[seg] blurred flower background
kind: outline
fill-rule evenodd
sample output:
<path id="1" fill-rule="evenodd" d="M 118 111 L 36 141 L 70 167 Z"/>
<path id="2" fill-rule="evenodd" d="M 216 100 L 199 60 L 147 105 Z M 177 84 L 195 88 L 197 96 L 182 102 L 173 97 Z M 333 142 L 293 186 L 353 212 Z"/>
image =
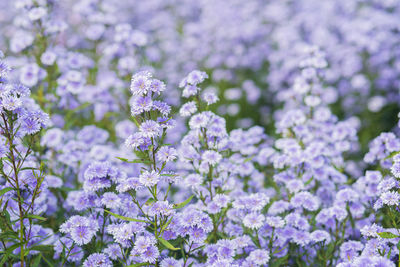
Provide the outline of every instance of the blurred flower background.
<path id="1" fill-rule="evenodd" d="M 199 0 L 1 0 L 0 5 L 0 107 L 0 153 L 1 157 L 0 200 L 0 264 L 7 266 L 320 266 L 394 266 L 399 261 L 400 237 L 399 191 L 400 163 L 399 114 L 400 108 L 400 2 L 396 0 L 227 0 L 221 1 Z"/>

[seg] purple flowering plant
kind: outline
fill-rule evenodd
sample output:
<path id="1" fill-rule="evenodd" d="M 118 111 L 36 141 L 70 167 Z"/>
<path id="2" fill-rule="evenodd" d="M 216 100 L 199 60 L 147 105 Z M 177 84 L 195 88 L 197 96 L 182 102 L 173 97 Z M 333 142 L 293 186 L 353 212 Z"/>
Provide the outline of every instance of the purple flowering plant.
<path id="1" fill-rule="evenodd" d="M 326 0 L 270 1 L 250 0 L 202 1 L 156 0 L 141 1 L 93 0 L 17 0 L 0 2 L 0 113 L 0 265 L 8 267 L 43 266 L 177 266 L 181 267 L 198 266 L 395 266 L 399 264 L 400 236 L 399 200 L 400 156 L 399 103 L 400 67 L 399 2 L 392 0 Z"/>
<path id="2" fill-rule="evenodd" d="M 40 130 L 49 124 L 49 116 L 41 110 L 39 106 L 30 97 L 30 90 L 24 85 L 12 82 L 9 78 L 11 70 L 1 58 L 2 69 L 0 74 L 1 100 L 0 124 L 1 136 L 1 157 L 0 161 L 1 187 L 0 193 L 1 219 L 0 227 L 2 238 L 3 252 L 1 264 L 20 260 L 20 265 L 29 265 L 33 257 L 39 251 L 49 249 L 53 232 L 51 229 L 42 227 L 39 222 L 47 220 L 42 215 L 46 210 L 46 196 L 49 190 L 45 179 L 44 167 L 41 162 L 36 160 L 38 137 Z"/>

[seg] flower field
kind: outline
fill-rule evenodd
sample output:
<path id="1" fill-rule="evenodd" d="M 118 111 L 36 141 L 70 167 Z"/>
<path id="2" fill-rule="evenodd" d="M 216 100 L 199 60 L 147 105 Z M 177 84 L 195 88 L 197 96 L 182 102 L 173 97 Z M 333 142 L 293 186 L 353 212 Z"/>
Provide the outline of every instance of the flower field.
<path id="1" fill-rule="evenodd" d="M 281 266 L 400 267 L 400 1 L 394 0 L 138 0 L 1 0 L 0 5 L 0 267 L 109 267 L 113 266 L 202 267 Z"/>

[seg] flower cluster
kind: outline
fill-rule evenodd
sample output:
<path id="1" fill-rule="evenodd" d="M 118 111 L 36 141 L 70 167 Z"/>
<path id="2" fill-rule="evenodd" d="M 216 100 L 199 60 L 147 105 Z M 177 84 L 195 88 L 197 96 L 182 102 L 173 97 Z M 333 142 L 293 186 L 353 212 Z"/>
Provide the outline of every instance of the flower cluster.
<path id="1" fill-rule="evenodd" d="M 139 1 L 93 0 L 56 1 L 52 0 L 0 1 L 0 44 L 4 52 L 0 52 L 0 265 L 8 267 L 43 266 L 162 266 L 196 267 L 215 266 L 392 266 L 399 262 L 400 140 L 399 122 L 400 48 L 399 22 L 400 2 L 391 0 L 323 0 L 272 1 L 249 0 L 202 1 L 156 0 Z"/>
<path id="2" fill-rule="evenodd" d="M 37 142 L 35 141 L 41 129 L 46 127 L 49 123 L 49 117 L 30 96 L 30 89 L 18 83 L 12 81 L 12 70 L 8 65 L 6 61 L 1 58 L 0 63 L 0 170 L 0 206 L 2 210 L 0 228 L 2 236 L 2 249 L 5 253 L 2 258 L 2 263 L 12 261 L 11 254 L 20 254 L 20 264 L 24 265 L 25 255 L 35 255 L 39 253 L 38 246 L 49 247 L 54 240 L 53 235 L 53 230 L 38 224 L 42 220 L 47 220 L 40 215 L 54 213 L 57 207 L 57 201 L 51 190 L 55 185 L 45 178 L 46 174 L 41 162 L 37 160 L 38 152 L 34 150 Z M 1 57 L 4 53 L 0 52 Z"/>

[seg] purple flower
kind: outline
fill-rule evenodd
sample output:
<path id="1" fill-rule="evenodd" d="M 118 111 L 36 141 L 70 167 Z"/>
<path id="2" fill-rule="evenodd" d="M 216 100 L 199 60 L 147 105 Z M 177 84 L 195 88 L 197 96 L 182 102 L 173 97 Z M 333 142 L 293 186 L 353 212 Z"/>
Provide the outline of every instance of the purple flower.
<path id="1" fill-rule="evenodd" d="M 379 256 L 375 257 L 374 258 L 374 266 L 385 267 L 395 267 L 395 263 L 394 263 L 389 259 L 385 257 Z"/>
<path id="2" fill-rule="evenodd" d="M 366 171 L 365 176 L 366 181 L 370 183 L 376 183 L 376 184 L 380 182 L 382 179 L 382 174 L 378 171 Z"/>
<path id="3" fill-rule="evenodd" d="M 195 114 L 190 120 L 189 123 L 191 129 L 199 129 L 203 127 L 204 128 L 206 127 L 209 119 L 205 113 Z"/>
<path id="4" fill-rule="evenodd" d="M 139 148 L 144 148 L 151 142 L 150 138 L 145 137 L 141 132 L 138 132 L 131 135 L 125 140 L 125 145 L 135 150 Z"/>
<path id="5" fill-rule="evenodd" d="M 188 74 L 185 80 L 186 80 L 186 83 L 193 85 L 195 85 L 203 82 L 209 76 L 204 72 L 202 72 L 198 70 L 194 70 Z M 182 83 L 181 84 L 182 86 Z"/>
<path id="6" fill-rule="evenodd" d="M 308 192 L 307 191 L 303 191 L 298 193 L 292 198 L 290 202 L 292 206 L 297 207 L 295 208 L 302 207 L 308 210 L 313 211 L 317 210 L 320 204 L 318 198 L 312 195 Z"/>
<path id="7" fill-rule="evenodd" d="M 129 222 L 131 223 L 113 224 L 107 226 L 107 233 L 111 234 L 116 242 L 124 246 L 125 247 L 129 245 L 130 246 L 129 240 L 133 239 L 133 238 L 135 234 L 141 233 L 144 231 L 145 225 L 144 223 L 140 222 Z"/>
<path id="8" fill-rule="evenodd" d="M 146 111 L 150 111 L 153 107 L 153 101 L 150 96 L 138 96 L 132 101 L 131 106 L 131 112 L 132 116 L 135 116 L 140 114 Z"/>
<path id="9" fill-rule="evenodd" d="M 268 213 L 272 215 L 276 215 L 284 212 L 289 209 L 289 203 L 283 200 L 280 200 L 273 202 L 271 206 L 269 207 L 268 212 Z"/>
<path id="10" fill-rule="evenodd" d="M 139 180 L 139 181 L 143 186 L 148 187 L 150 187 L 156 185 L 160 180 L 160 176 L 157 172 L 153 171 L 149 172 L 150 171 L 145 171 L 140 175 Z"/>
<path id="11" fill-rule="evenodd" d="M 41 123 L 36 119 L 34 117 L 28 116 L 23 116 L 25 117 L 21 118 L 21 130 L 25 133 L 31 135 L 36 133 L 40 131 L 41 127 Z"/>
<path id="12" fill-rule="evenodd" d="M 159 136 L 161 129 L 161 125 L 156 122 L 152 120 L 147 120 L 140 125 L 140 133 L 141 133 L 143 137 L 152 138 Z"/>
<path id="13" fill-rule="evenodd" d="M 398 161 L 394 163 L 391 168 L 391 171 L 394 177 L 395 176 L 396 178 L 400 178 L 400 161 Z"/>
<path id="14" fill-rule="evenodd" d="M 95 254 L 91 254 L 85 261 L 84 260 L 83 267 L 112 267 L 113 265 L 109 258 L 108 258 L 106 254 L 102 253 L 93 253 Z"/>
<path id="15" fill-rule="evenodd" d="M 102 198 L 101 200 L 102 206 L 103 204 L 106 208 L 113 209 L 119 208 L 121 205 L 121 199 L 115 193 L 109 192 L 105 192 L 107 193 L 104 193 Z"/>
<path id="16" fill-rule="evenodd" d="M 183 262 L 177 260 L 171 257 L 170 257 L 163 259 L 160 263 L 160 267 L 183 267 Z"/>
<path id="17" fill-rule="evenodd" d="M 210 202 L 212 203 L 208 203 L 207 206 L 207 212 L 210 214 L 216 214 L 221 211 L 221 207 L 220 207 L 214 202 Z"/>
<path id="18" fill-rule="evenodd" d="M 108 255 L 109 258 L 113 260 L 117 260 L 117 259 L 122 257 L 121 249 L 119 245 L 117 244 L 112 244 L 108 246 L 108 247 L 103 250 L 104 253 Z"/>
<path id="19" fill-rule="evenodd" d="M 367 225 L 363 227 L 360 231 L 363 236 L 370 237 L 378 238 L 378 231 L 382 230 L 381 229 L 378 225 L 374 223 L 375 224 L 369 225 Z"/>
<path id="20" fill-rule="evenodd" d="M 6 95 L 2 97 L 2 101 L 1 104 L 2 108 L 7 109 L 5 110 L 13 111 L 21 107 L 22 105 L 22 100 L 18 97 L 11 95 Z"/>
<path id="21" fill-rule="evenodd" d="M 260 249 L 258 249 L 251 252 L 250 253 L 247 259 L 255 263 L 255 264 L 262 265 L 266 264 L 269 262 L 270 258 L 269 252 L 266 250 Z"/>
<path id="22" fill-rule="evenodd" d="M 224 194 L 216 194 L 213 199 L 213 202 L 218 206 L 221 208 L 226 208 L 230 202 L 230 197 Z"/>
<path id="23" fill-rule="evenodd" d="M 48 187 L 53 188 L 60 188 L 63 184 L 63 183 L 62 179 L 56 176 L 52 175 L 47 175 L 45 178 L 44 182 L 46 183 Z M 0 146 L 0 152 L 1 150 L 1 144 Z"/>
<path id="24" fill-rule="evenodd" d="M 235 249 L 232 245 L 232 241 L 230 240 L 222 239 L 217 242 L 217 246 L 218 246 L 217 250 L 217 254 L 218 258 L 229 259 L 233 258 L 235 254 Z"/>
<path id="25" fill-rule="evenodd" d="M 216 96 L 215 92 L 209 91 L 205 91 L 202 96 L 203 100 L 209 105 L 216 103 L 219 99 L 217 95 Z"/>
<path id="26" fill-rule="evenodd" d="M 57 54 L 51 51 L 46 51 L 41 55 L 40 59 L 43 64 L 46 65 L 50 66 L 53 65 L 56 60 L 57 56 Z"/>
<path id="27" fill-rule="evenodd" d="M 130 89 L 133 95 L 145 95 L 150 90 L 151 82 L 151 74 L 148 72 L 144 71 L 136 74 L 132 76 Z"/>
<path id="28" fill-rule="evenodd" d="M 26 65 L 21 69 L 20 78 L 20 82 L 24 85 L 30 87 L 31 87 L 35 86 L 38 82 L 40 78 L 41 72 L 41 68 L 40 70 L 39 66 L 34 63 Z"/>
<path id="29" fill-rule="evenodd" d="M 150 245 L 152 246 L 147 247 L 147 249 L 142 253 L 140 257 L 144 262 L 155 263 L 159 256 L 159 250 L 154 245 Z"/>
<path id="30" fill-rule="evenodd" d="M 129 120 L 124 120 L 122 121 L 117 123 L 115 128 L 117 136 L 124 139 L 128 137 L 132 133 L 133 133 L 136 128 L 135 124 Z"/>
<path id="31" fill-rule="evenodd" d="M 390 177 L 383 180 L 379 183 L 377 188 L 379 192 L 383 193 L 386 192 L 395 187 L 397 187 L 398 182 L 394 179 L 395 178 Z"/>
<path id="32" fill-rule="evenodd" d="M 79 245 L 88 244 L 95 235 L 99 228 L 97 221 L 89 218 L 76 215 L 71 217 L 67 222 L 63 223 L 60 227 L 60 232 L 67 234 L 70 234 L 73 241 Z"/>
<path id="33" fill-rule="evenodd" d="M 283 228 L 285 225 L 285 221 L 281 218 L 277 216 L 273 217 L 271 216 L 267 216 L 266 219 L 266 223 L 270 226 L 274 228 Z"/>
<path id="34" fill-rule="evenodd" d="M 157 216 L 155 215 L 162 216 L 169 216 L 173 214 L 174 212 L 173 210 L 173 206 L 166 201 L 158 201 L 154 203 L 148 208 L 147 214 L 150 216 Z"/>
<path id="35" fill-rule="evenodd" d="M 329 233 L 323 230 L 316 230 L 310 234 L 310 237 L 312 241 L 317 243 L 318 242 L 325 242 L 325 244 L 327 244 L 331 242 L 331 238 Z"/>
<path id="36" fill-rule="evenodd" d="M 293 179 L 286 182 L 286 187 L 288 188 L 289 192 L 294 193 L 298 192 L 304 189 L 304 185 L 302 181 L 297 179 Z"/>
<path id="37" fill-rule="evenodd" d="M 298 230 L 299 231 L 295 231 L 292 237 L 294 243 L 295 243 L 301 246 L 305 246 L 309 243 L 311 242 L 311 237 L 309 232 Z"/>
<path id="38" fill-rule="evenodd" d="M 165 102 L 159 101 L 154 101 L 153 104 L 153 108 L 154 110 L 158 110 L 163 116 L 168 116 L 171 110 L 171 107 L 167 104 Z"/>
<path id="39" fill-rule="evenodd" d="M 186 98 L 188 98 L 195 95 L 199 92 L 200 88 L 199 88 L 195 85 L 186 85 L 182 93 L 182 96 Z"/>
<path id="40" fill-rule="evenodd" d="M 218 152 L 211 150 L 207 150 L 209 151 L 205 151 L 202 155 L 202 161 L 209 164 L 209 165 L 213 166 L 219 163 L 222 158 L 222 157 Z"/>
<path id="41" fill-rule="evenodd" d="M 166 87 L 164 83 L 159 80 L 155 79 L 153 79 L 150 84 L 150 88 L 149 86 L 150 91 L 154 93 L 159 94 L 164 91 Z"/>
<path id="42" fill-rule="evenodd" d="M 263 225 L 265 218 L 262 214 L 252 213 L 250 213 L 243 218 L 243 224 L 247 227 L 251 229 L 258 229 Z"/>
<path id="43" fill-rule="evenodd" d="M 270 199 L 267 195 L 260 193 L 253 193 L 255 194 L 251 194 L 240 197 L 233 202 L 233 207 L 239 209 L 245 209 L 253 211 L 259 211 L 263 209 L 266 204 L 268 204 Z"/>
<path id="44" fill-rule="evenodd" d="M 383 204 L 389 205 L 390 206 L 395 205 L 395 206 L 399 205 L 400 198 L 400 194 L 396 192 L 392 191 L 387 191 L 382 194 L 380 198 Z"/>
<path id="45" fill-rule="evenodd" d="M 203 177 L 201 175 L 197 174 L 189 174 L 184 180 L 184 184 L 189 187 L 196 190 L 203 182 Z"/>
<path id="46" fill-rule="evenodd" d="M 182 117 L 186 117 L 190 116 L 196 112 L 197 111 L 197 107 L 195 102 L 193 100 L 182 105 L 179 112 Z"/>
<path id="47" fill-rule="evenodd" d="M 131 178 L 124 179 L 120 181 L 116 188 L 119 193 L 124 193 L 130 190 L 138 190 L 143 187 L 142 183 L 141 183 L 139 178 L 135 177 L 131 177 Z"/>
<path id="48" fill-rule="evenodd" d="M 348 241 L 344 243 L 343 243 L 340 248 L 340 256 L 342 260 L 349 261 L 353 260 L 357 255 L 358 257 L 358 252 L 362 250 L 364 246 L 363 245 L 361 242 L 357 241 Z"/>
<path id="49" fill-rule="evenodd" d="M 232 244 L 237 248 L 244 248 L 250 245 L 252 245 L 252 241 L 250 237 L 246 235 L 242 235 L 244 236 L 240 236 L 232 240 Z"/>
<path id="50" fill-rule="evenodd" d="M 52 129 L 47 130 L 45 134 L 43 136 L 41 140 L 41 143 L 43 146 L 47 146 L 51 148 L 55 148 L 62 144 L 61 143 L 64 133 L 61 129 L 56 128 L 52 128 Z"/>
<path id="51" fill-rule="evenodd" d="M 87 168 L 84 174 L 84 178 L 85 178 L 83 187 L 85 191 L 90 192 L 95 192 L 102 189 L 109 188 L 113 180 L 116 180 L 117 176 L 121 174 L 114 168 L 113 168 L 109 162 L 94 162 Z"/>
<path id="52" fill-rule="evenodd" d="M 207 238 L 207 233 L 202 228 L 198 227 L 192 227 L 194 228 L 190 228 L 189 232 L 189 236 L 191 241 L 197 243 L 203 243 Z"/>
<path id="53" fill-rule="evenodd" d="M 358 200 L 359 196 L 357 192 L 350 188 L 346 188 L 341 190 L 336 193 L 336 202 L 342 203 L 349 202 L 354 202 Z"/>
<path id="54" fill-rule="evenodd" d="M 158 160 L 163 162 L 167 162 L 175 160 L 177 156 L 177 152 L 175 148 L 170 147 L 166 146 L 162 146 L 157 152 L 156 156 Z"/>

